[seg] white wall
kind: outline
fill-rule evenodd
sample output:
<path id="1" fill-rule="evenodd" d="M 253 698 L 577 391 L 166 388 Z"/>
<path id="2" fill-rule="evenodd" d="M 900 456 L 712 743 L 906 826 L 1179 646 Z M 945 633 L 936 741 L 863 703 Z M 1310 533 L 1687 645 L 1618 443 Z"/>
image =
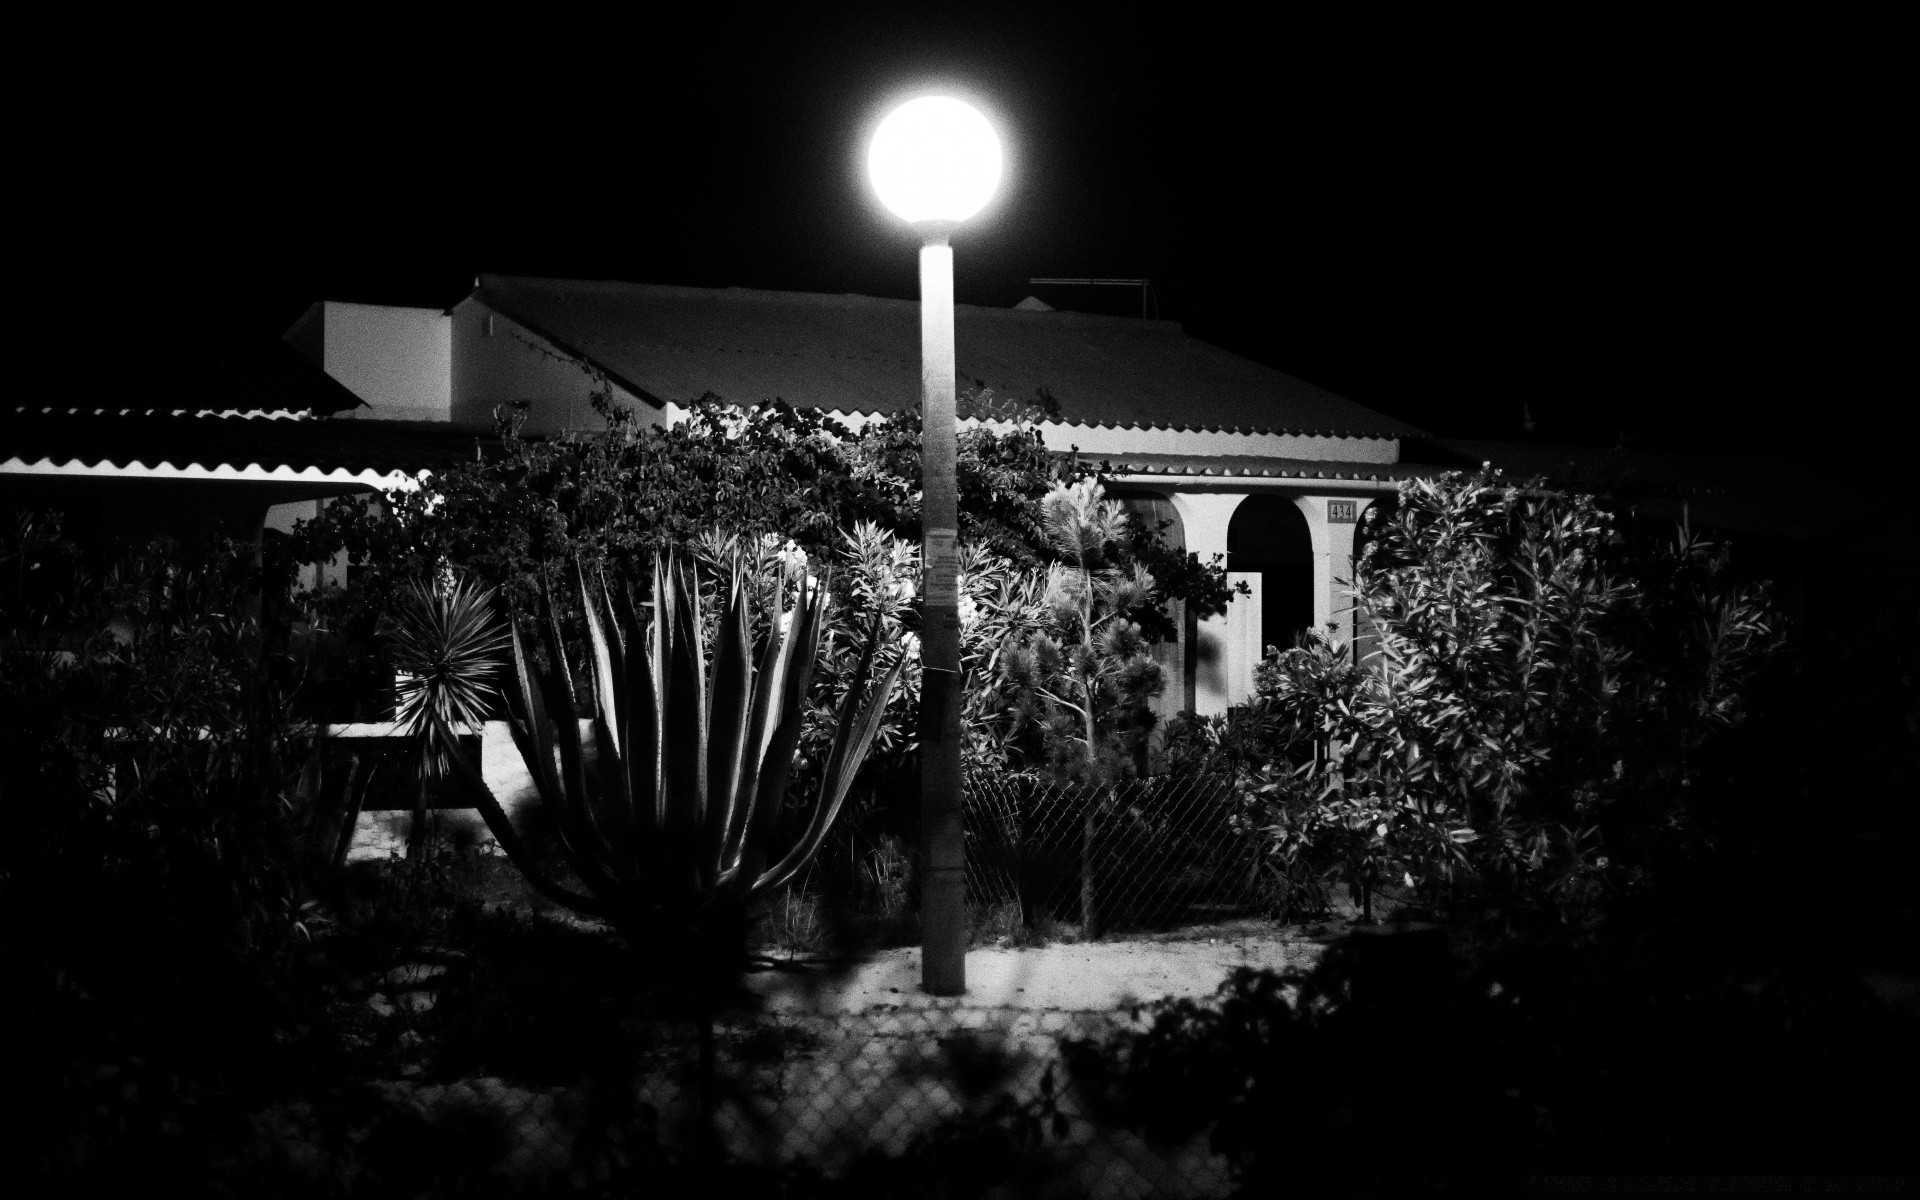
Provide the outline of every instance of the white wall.
<path id="1" fill-rule="evenodd" d="M 1194 681 L 1193 710 L 1202 716 L 1223 715 L 1229 707 L 1246 702 L 1245 692 L 1234 692 L 1231 674 L 1233 637 L 1243 629 L 1246 598 L 1234 597 L 1229 603 L 1227 612 L 1194 622 L 1192 643 L 1186 649 Z M 1228 550 L 1228 533 L 1233 513 L 1245 498 L 1246 493 L 1173 491 L 1166 493 L 1181 517 L 1186 552 L 1196 555 L 1202 563 L 1210 563 L 1216 554 L 1224 557 Z M 1255 634 L 1258 630 L 1257 605 L 1255 607 Z"/>
<path id="2" fill-rule="evenodd" d="M 315 520 L 325 506 L 332 503 L 332 499 L 313 499 L 276 504 L 267 509 L 264 528 L 291 535 L 297 522 Z M 304 564 L 299 568 L 297 586 L 303 589 L 310 589 L 320 582 L 337 587 L 345 586 L 348 563 L 348 557 L 344 549 L 326 564 Z"/>
<path id="3" fill-rule="evenodd" d="M 591 407 L 589 397 L 597 381 L 576 359 L 552 347 L 544 338 L 470 297 L 454 308 L 452 315 L 452 418 L 457 424 L 482 429 L 491 427 L 497 406 L 519 403 L 528 404 L 524 433 L 545 435 L 602 428 L 604 423 Z M 648 425 L 664 424 L 666 414 L 614 383 L 614 397 Z"/>
<path id="4" fill-rule="evenodd" d="M 449 419 L 451 394 L 451 321 L 441 310 L 322 301 L 314 305 L 285 335 L 287 342 L 369 405 L 337 414 L 347 419 L 443 421 Z"/>
<path id="5" fill-rule="evenodd" d="M 1229 587 L 1247 586 L 1249 595 L 1235 597 L 1228 607 L 1226 618 L 1224 690 L 1228 707 L 1249 703 L 1254 695 L 1255 669 L 1263 659 L 1263 576 L 1261 572 L 1227 572 Z"/>

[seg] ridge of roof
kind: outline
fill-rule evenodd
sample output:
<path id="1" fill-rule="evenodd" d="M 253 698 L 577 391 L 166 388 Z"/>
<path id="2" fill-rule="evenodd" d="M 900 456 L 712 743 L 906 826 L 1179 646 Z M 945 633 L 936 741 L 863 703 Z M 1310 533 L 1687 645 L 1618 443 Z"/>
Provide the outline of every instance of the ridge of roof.
<path id="1" fill-rule="evenodd" d="M 503 306 L 496 300 L 490 298 L 482 302 L 549 343 L 557 350 L 593 364 L 623 389 L 657 408 L 664 409 L 668 401 L 664 400 L 614 367 L 600 360 L 543 326 L 543 324 L 512 308 Z M 479 295 L 484 287 L 478 285 L 469 298 Z M 483 281 L 491 277 L 483 275 L 478 278 Z"/>
<path id="2" fill-rule="evenodd" d="M 654 404 L 687 403 L 709 393 L 743 405 L 781 397 L 797 407 L 854 412 L 892 412 L 915 406 L 919 396 L 918 302 L 874 297 L 483 274 L 470 297 L 604 372 L 622 387 Z M 1158 429 L 1175 424 L 1191 429 L 1385 438 L 1423 436 L 1423 431 L 1291 376 L 1190 337 L 1175 321 L 956 305 L 960 382 L 1014 397 L 1044 392 L 1058 404 L 1062 420 L 1094 426 Z"/>
<path id="3" fill-rule="evenodd" d="M 918 311 L 919 300 L 851 293 L 825 293 L 728 285 L 723 287 L 659 284 L 604 279 L 574 280 L 555 277 L 513 276 L 481 273 L 479 291 L 489 290 L 489 281 L 611 296 L 649 294 L 665 298 L 695 299 L 718 297 L 732 300 L 773 304 L 852 307 L 867 306 Z M 983 305 L 955 302 L 956 313 L 1019 321 L 1057 322 L 1186 336 L 1180 321 L 1084 313 L 1052 308 L 1043 310 L 1013 306 Z"/>

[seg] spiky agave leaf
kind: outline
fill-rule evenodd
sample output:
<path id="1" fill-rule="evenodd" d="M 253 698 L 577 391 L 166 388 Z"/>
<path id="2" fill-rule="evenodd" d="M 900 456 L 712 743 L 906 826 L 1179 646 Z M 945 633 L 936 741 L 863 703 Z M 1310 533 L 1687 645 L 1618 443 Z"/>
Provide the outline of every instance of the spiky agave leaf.
<path id="1" fill-rule="evenodd" d="M 753 654 L 754 607 L 760 589 L 750 584 L 738 556 L 724 570 L 711 664 L 705 651 L 697 581 L 685 559 L 673 554 L 656 560 L 650 607 L 573 572 L 586 622 L 586 682 L 593 693 L 595 769 L 589 774 L 573 711 L 574 687 L 550 601 L 540 628 L 549 667 L 536 664 L 518 622 L 509 633 L 514 665 L 509 688 L 513 733 L 544 803 L 556 809 L 565 847 L 596 908 L 631 928 L 661 914 L 736 911 L 786 882 L 817 852 L 870 748 L 902 663 L 867 688 L 880 638 L 877 625 L 841 711 L 823 785 L 802 838 L 769 870 L 769 839 L 782 803 L 805 716 L 807 691 L 826 638 L 827 588 L 798 566 L 771 589 L 778 599 L 793 585 L 793 609 L 773 614 L 761 652 Z"/>
<path id="2" fill-rule="evenodd" d="M 706 717 L 707 755 L 706 784 L 710 794 L 702 816 L 702 868 L 709 887 L 721 871 L 728 830 L 738 803 L 742 777 L 747 774 L 746 755 L 753 698 L 751 623 L 738 557 L 734 558 L 726 591 L 726 609 L 716 636 Z"/>
<path id="3" fill-rule="evenodd" d="M 769 764 L 778 757 L 772 748 L 792 724 L 792 739 L 797 741 L 798 725 L 788 721 L 787 686 L 798 638 L 807 630 L 803 614 L 810 604 L 804 570 L 799 571 L 794 609 L 784 615 L 777 610 L 778 601 L 784 596 L 790 571 L 783 568 L 775 592 L 776 607 L 755 673 L 742 753 L 743 763 L 720 846 L 718 882 L 728 886 L 741 872 L 744 848 Z"/>
<path id="4" fill-rule="evenodd" d="M 887 701 L 905 665 L 905 658 L 898 659 L 864 700 L 861 696 L 879 644 L 881 624 L 877 616 L 846 701 L 842 706 L 831 751 L 808 828 L 782 860 L 751 883 L 746 896 L 750 903 L 785 885 L 814 857 L 831 827 L 874 740 L 885 711 Z"/>
<path id="5" fill-rule="evenodd" d="M 766 843 L 786 791 L 803 726 L 806 693 L 825 633 L 826 589 L 809 576 L 801 576 L 793 610 L 784 616 L 786 631 L 766 677 L 759 682 L 765 707 L 759 768 L 751 792 L 743 791 L 739 801 L 746 810 L 739 823 L 740 836 L 723 865 L 718 883 L 732 895 L 742 895 L 758 881 L 768 853 Z"/>
<path id="6" fill-rule="evenodd" d="M 619 718 L 618 698 L 622 693 L 626 663 L 619 651 L 618 625 L 606 587 L 590 588 L 583 569 L 576 563 L 575 572 L 587 634 L 594 707 L 594 733 L 598 755 L 599 786 L 588 790 L 584 806 L 587 823 L 606 850 L 602 856 L 609 873 L 631 884 L 642 873 L 634 852 L 633 804 L 630 773 L 622 759 L 631 739 Z"/>
<path id="7" fill-rule="evenodd" d="M 604 899 L 617 889 L 618 872 L 611 866 L 609 848 L 597 832 L 588 809 L 590 803 L 575 691 L 550 593 L 543 581 L 538 600 L 544 621 L 534 621 L 536 631 L 545 624 L 547 668 L 542 669 L 527 651 L 527 637 L 517 616 L 512 622 L 511 638 L 514 651 L 514 671 L 509 677 L 508 697 L 513 738 L 529 768 L 543 806 L 551 810 L 569 861 L 589 889 Z"/>

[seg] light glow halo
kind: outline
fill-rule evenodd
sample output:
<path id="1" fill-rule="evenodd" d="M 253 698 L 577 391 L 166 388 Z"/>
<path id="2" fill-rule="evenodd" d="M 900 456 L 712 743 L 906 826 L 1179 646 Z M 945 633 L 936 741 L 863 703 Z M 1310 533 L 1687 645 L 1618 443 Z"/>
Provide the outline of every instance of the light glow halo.
<path id="1" fill-rule="evenodd" d="M 992 197 L 1002 174 L 1002 150 L 994 128 L 980 112 L 962 101 L 944 96 L 925 96 L 903 103 L 884 119 L 873 136 L 868 155 L 868 175 L 883 205 L 907 222 L 962 222 L 978 213 Z"/>

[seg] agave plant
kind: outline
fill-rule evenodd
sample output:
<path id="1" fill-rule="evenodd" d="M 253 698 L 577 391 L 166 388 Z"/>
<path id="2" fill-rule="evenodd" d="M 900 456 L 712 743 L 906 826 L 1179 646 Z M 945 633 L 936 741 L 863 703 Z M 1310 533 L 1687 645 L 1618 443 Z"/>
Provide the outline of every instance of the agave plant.
<path id="1" fill-rule="evenodd" d="M 544 877 L 473 765 L 455 755 L 496 838 L 541 891 L 579 911 L 608 918 L 632 937 L 652 940 L 674 927 L 688 933 L 734 922 L 797 874 L 820 848 L 871 746 L 900 667 L 887 671 L 864 697 L 879 636 L 869 637 L 853 687 L 842 705 L 825 770 L 801 836 L 776 858 L 772 841 L 804 720 L 807 688 L 825 639 L 827 590 L 802 571 L 785 570 L 775 596 L 797 593 L 792 610 L 770 614 L 762 646 L 754 654 L 754 590 L 736 561 L 720 583 L 722 610 L 711 652 L 706 647 L 691 566 L 671 556 L 655 563 L 649 606 L 588 576 L 576 563 L 573 581 L 586 626 L 587 676 L 583 688 L 569 665 L 553 598 L 546 594 L 533 636 L 516 620 L 509 631 L 512 665 L 507 681 L 511 731 L 541 798 L 553 813 L 568 862 L 589 894 L 583 896 Z M 578 715 L 591 699 L 590 737 Z"/>

